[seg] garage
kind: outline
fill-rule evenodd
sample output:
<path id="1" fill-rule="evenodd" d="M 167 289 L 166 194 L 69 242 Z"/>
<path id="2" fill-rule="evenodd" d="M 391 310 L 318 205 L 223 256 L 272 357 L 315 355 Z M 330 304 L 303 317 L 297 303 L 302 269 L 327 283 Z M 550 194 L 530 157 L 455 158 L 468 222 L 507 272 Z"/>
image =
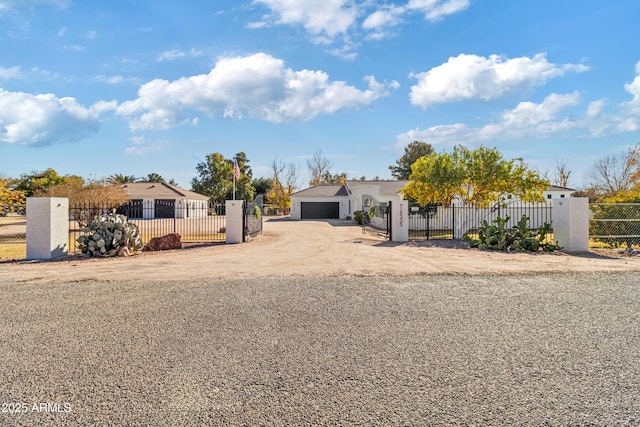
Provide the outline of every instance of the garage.
<path id="1" fill-rule="evenodd" d="M 301 219 L 339 219 L 339 202 L 301 202 Z"/>

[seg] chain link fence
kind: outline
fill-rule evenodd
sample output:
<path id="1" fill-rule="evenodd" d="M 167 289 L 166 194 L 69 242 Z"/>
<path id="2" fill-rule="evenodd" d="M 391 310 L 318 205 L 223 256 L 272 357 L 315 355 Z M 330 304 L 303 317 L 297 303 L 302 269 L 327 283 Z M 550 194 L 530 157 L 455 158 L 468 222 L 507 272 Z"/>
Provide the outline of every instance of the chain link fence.
<path id="1" fill-rule="evenodd" d="M 612 247 L 625 247 L 629 249 L 640 244 L 640 203 L 594 203 L 590 205 L 590 238 L 596 242 L 601 242 Z"/>

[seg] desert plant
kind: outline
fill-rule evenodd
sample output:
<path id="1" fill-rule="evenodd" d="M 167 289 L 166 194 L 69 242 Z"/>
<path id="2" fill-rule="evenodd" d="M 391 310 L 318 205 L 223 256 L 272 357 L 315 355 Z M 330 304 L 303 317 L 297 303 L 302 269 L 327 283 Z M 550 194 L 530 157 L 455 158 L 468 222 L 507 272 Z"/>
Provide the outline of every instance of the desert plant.
<path id="1" fill-rule="evenodd" d="M 91 256 L 122 256 L 127 255 L 132 251 L 136 251 L 142 249 L 142 244 L 138 228 L 134 223 L 128 222 L 124 215 L 109 213 L 109 214 L 95 217 L 93 221 L 85 228 L 82 230 L 85 234 L 77 239 L 81 253 Z"/>
<path id="2" fill-rule="evenodd" d="M 528 219 L 524 214 L 519 222 L 514 226 L 510 228 L 506 227 L 511 217 L 502 218 L 498 217 L 490 224 L 484 219 L 478 229 L 478 238 L 474 239 L 467 233 L 464 234 L 463 239 L 468 242 L 472 248 L 476 248 L 506 251 L 525 251 L 536 252 L 541 250 L 547 252 L 556 251 L 562 248 L 554 243 L 545 242 L 547 235 L 551 228 L 550 224 L 546 223 L 541 227 L 536 230 L 532 230 L 528 225 Z"/>

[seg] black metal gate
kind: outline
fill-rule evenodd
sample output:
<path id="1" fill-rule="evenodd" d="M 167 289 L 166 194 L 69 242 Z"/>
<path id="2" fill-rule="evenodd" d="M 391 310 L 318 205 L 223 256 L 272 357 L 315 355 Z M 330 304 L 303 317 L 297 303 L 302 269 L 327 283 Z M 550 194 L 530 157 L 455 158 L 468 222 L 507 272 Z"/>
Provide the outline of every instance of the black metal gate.
<path id="1" fill-rule="evenodd" d="M 244 231 L 243 236 L 243 243 L 249 239 L 254 238 L 261 234 L 263 229 L 263 195 L 258 195 L 253 202 L 244 202 L 244 206 L 243 227 Z"/>
<path id="2" fill-rule="evenodd" d="M 420 239 L 453 239 L 454 234 L 456 214 L 454 206 L 446 208 L 441 205 L 431 204 L 423 206 L 415 204 L 409 206 L 409 238 Z"/>

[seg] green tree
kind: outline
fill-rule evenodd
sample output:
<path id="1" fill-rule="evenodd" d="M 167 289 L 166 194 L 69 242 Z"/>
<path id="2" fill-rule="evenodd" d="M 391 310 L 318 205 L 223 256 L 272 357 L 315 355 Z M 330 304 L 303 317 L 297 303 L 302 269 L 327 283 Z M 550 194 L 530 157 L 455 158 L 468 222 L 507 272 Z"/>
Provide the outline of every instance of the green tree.
<path id="1" fill-rule="evenodd" d="M 152 172 L 154 173 L 150 173 L 145 177 L 141 178 L 140 181 L 145 182 L 167 183 L 171 185 L 177 186 L 178 184 L 173 178 L 168 181 L 163 177 L 160 174 Z"/>
<path id="2" fill-rule="evenodd" d="M 156 173 L 150 173 L 142 180 L 145 182 L 161 183 L 165 183 L 166 181 L 160 174 Z"/>
<path id="3" fill-rule="evenodd" d="M 40 192 L 51 186 L 62 184 L 66 181 L 76 179 L 82 179 L 81 177 L 70 175 L 65 176 L 59 175 L 53 168 L 49 168 L 41 172 L 35 171 L 29 174 L 23 174 L 16 180 L 14 189 L 20 191 L 24 192 L 25 196 L 29 197 L 33 196 L 36 192 Z"/>
<path id="4" fill-rule="evenodd" d="M 226 159 L 221 153 L 213 153 L 206 156 L 205 161 L 201 162 L 196 165 L 196 169 L 198 176 L 193 178 L 191 182 L 193 191 L 209 196 L 214 203 L 222 203 L 226 200 L 232 199 L 233 195 L 234 167 L 234 163 L 233 159 Z M 241 200 L 252 200 L 255 196 L 255 189 L 252 185 L 252 170 L 248 164 L 249 162 L 244 152 L 239 152 L 234 157 L 236 158 L 240 172 L 240 176 L 236 181 L 236 199 Z"/>
<path id="5" fill-rule="evenodd" d="M 271 181 L 272 183 L 271 188 L 267 195 L 267 199 L 268 203 L 282 210 L 285 215 L 289 214 L 291 203 L 290 196 L 295 191 L 298 171 L 297 167 L 293 164 L 286 165 L 282 162 L 274 159 L 272 166 L 273 175 Z"/>
<path id="6" fill-rule="evenodd" d="M 396 165 L 389 166 L 392 176 L 398 180 L 408 180 L 412 172 L 411 166 L 420 158 L 432 154 L 434 151 L 432 145 L 425 142 L 417 141 L 413 141 L 404 148 L 404 154 L 396 161 Z"/>
<path id="7" fill-rule="evenodd" d="M 7 205 L 21 205 L 26 203 L 26 197 L 24 191 L 14 190 L 11 187 L 12 182 L 11 179 L 0 177 L 0 216 L 2 216 L 8 212 L 13 211 L 14 207 L 10 207 Z"/>
<path id="8" fill-rule="evenodd" d="M 269 178 L 259 177 L 261 178 L 254 178 L 252 181 L 252 185 L 255 189 L 256 195 L 264 195 L 266 196 L 269 192 L 272 186 L 272 180 Z"/>
<path id="9" fill-rule="evenodd" d="M 142 179 L 136 177 L 133 175 L 126 175 L 117 173 L 107 177 L 106 182 L 111 185 L 115 185 L 122 184 L 140 182 L 141 180 Z"/>
<path id="10" fill-rule="evenodd" d="M 481 207 L 503 202 L 510 196 L 514 196 L 524 201 L 542 201 L 542 193 L 550 183 L 537 172 L 528 168 L 521 158 L 509 160 L 504 159 L 499 151 L 482 146 L 473 151 L 463 146 L 456 146 L 452 153 L 433 153 L 416 161 L 412 167 L 411 182 L 404 187 L 405 195 L 423 204 L 440 203 L 448 206 L 455 200 Z"/>

